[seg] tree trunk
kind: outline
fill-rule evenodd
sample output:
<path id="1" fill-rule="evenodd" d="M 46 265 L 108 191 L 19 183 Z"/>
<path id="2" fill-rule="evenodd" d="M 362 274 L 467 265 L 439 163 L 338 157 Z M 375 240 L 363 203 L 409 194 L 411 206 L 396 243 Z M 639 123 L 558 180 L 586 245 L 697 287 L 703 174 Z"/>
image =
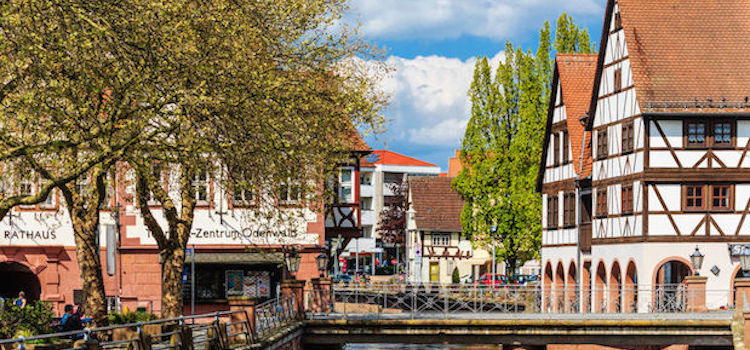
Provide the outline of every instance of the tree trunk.
<path id="1" fill-rule="evenodd" d="M 162 298 L 161 311 L 162 317 L 168 318 L 180 316 L 183 312 L 183 293 L 182 276 L 185 258 L 185 249 L 173 248 L 169 248 L 162 251 L 162 256 L 165 258 L 162 266 Z"/>
<path id="2" fill-rule="evenodd" d="M 83 303 L 85 314 L 91 316 L 92 320 L 92 326 L 97 327 L 103 326 L 107 324 L 107 317 L 104 284 L 103 280 L 101 263 L 98 244 L 96 237 L 98 232 L 97 228 L 99 223 L 98 213 L 87 217 L 83 210 L 70 209 L 76 245 L 76 253 L 83 286 L 84 298 Z"/>

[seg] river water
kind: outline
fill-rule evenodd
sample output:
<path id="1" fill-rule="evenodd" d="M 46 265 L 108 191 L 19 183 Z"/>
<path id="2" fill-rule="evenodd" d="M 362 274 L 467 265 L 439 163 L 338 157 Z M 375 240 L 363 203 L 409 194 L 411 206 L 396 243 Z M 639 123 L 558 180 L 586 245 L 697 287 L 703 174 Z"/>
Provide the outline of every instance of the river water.
<path id="1" fill-rule="evenodd" d="M 342 348 L 345 350 L 417 350 L 497 350 L 501 349 L 501 346 L 491 345 L 457 345 L 435 344 L 347 344 Z"/>

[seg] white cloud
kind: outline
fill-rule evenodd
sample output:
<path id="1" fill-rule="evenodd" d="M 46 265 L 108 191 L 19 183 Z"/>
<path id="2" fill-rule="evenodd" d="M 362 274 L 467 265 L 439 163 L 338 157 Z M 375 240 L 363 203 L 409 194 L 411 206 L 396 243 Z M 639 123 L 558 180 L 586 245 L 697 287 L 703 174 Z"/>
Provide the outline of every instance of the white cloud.
<path id="1" fill-rule="evenodd" d="M 465 35 L 485 37 L 496 40 L 504 40 L 518 33 L 525 33 L 526 29 L 537 28 L 543 19 L 555 17 L 562 11 L 575 15 L 600 15 L 604 0 L 354 0 L 352 4 L 352 12 L 350 16 L 362 22 L 362 33 L 370 37 L 394 39 L 401 39 L 405 36 L 411 39 L 420 38 L 438 39 L 455 38 Z"/>
<path id="2" fill-rule="evenodd" d="M 412 59 L 390 56 L 386 62 L 395 70 L 382 81 L 383 89 L 392 95 L 392 103 L 387 113 L 390 121 L 386 126 L 388 130 L 388 136 L 398 143 L 407 142 L 412 144 L 456 147 L 463 134 L 469 117 L 470 103 L 467 94 L 472 79 L 475 62 L 474 58 L 463 60 L 438 56 L 418 56 Z M 490 59 L 494 68 L 502 58 L 504 54 L 500 52 Z"/>

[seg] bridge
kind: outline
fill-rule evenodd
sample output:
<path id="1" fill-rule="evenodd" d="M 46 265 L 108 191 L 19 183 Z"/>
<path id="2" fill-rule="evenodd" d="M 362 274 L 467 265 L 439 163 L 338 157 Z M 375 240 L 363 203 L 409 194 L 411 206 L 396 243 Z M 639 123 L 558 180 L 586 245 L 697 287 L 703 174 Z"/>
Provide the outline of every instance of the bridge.
<path id="1" fill-rule="evenodd" d="M 744 306 L 738 309 L 726 308 L 707 309 L 706 302 L 729 292 L 693 291 L 676 286 L 643 287 L 626 292 L 640 298 L 634 305 L 647 305 L 638 308 L 612 304 L 625 293 L 608 290 L 585 290 L 553 291 L 535 287 L 485 288 L 467 285 L 396 284 L 362 284 L 334 285 L 318 279 L 307 290 L 302 283 L 286 284 L 281 297 L 260 304 L 237 302 L 230 311 L 137 323 L 0 341 L 0 349 L 23 349 L 45 340 L 56 350 L 104 350 L 115 349 L 152 350 L 337 349 L 341 344 L 364 343 L 414 343 L 497 344 L 513 347 L 562 350 L 580 344 L 627 348 L 660 348 L 677 345 L 687 349 L 744 349 L 750 330 L 750 310 L 743 291 L 737 291 L 737 298 Z M 609 302 L 600 304 L 595 295 L 610 295 Z M 72 342 L 71 337 L 83 339 Z"/>

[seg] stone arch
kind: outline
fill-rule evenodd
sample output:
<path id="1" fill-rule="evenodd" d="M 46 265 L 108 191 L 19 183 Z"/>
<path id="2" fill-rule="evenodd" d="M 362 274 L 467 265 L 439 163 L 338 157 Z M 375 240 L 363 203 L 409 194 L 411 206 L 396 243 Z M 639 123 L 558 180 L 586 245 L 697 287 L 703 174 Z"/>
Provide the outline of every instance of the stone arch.
<path id="1" fill-rule="evenodd" d="M 577 307 L 578 301 L 578 293 L 579 291 L 577 283 L 577 277 L 578 272 L 574 261 L 572 259 L 569 264 L 566 279 L 566 287 L 565 285 L 566 293 L 565 312 L 578 312 L 579 308 Z"/>
<path id="2" fill-rule="evenodd" d="M 555 271 L 555 275 L 554 290 L 553 294 L 554 296 L 554 303 L 553 308 L 555 312 L 561 312 L 565 309 L 564 303 L 566 291 L 565 290 L 565 273 L 563 263 L 560 261 L 558 261 Z"/>
<path id="3" fill-rule="evenodd" d="M 623 289 L 623 312 L 637 312 L 638 298 L 638 285 L 637 270 L 635 262 L 631 259 L 628 264 L 626 271 L 624 284 Z"/>
<path id="4" fill-rule="evenodd" d="M 583 263 L 583 267 L 581 270 L 581 291 L 583 295 L 582 298 L 582 312 L 587 313 L 591 312 L 591 302 L 592 298 L 591 283 L 591 262 L 592 261 L 588 260 Z"/>
<path id="5" fill-rule="evenodd" d="M 594 304 L 593 311 L 596 312 L 604 312 L 606 309 L 606 296 L 605 292 L 607 285 L 607 274 L 605 265 L 603 261 L 599 261 L 596 268 L 594 277 L 593 300 Z"/>
<path id="6" fill-rule="evenodd" d="M 684 310 L 686 306 L 684 300 L 682 300 L 683 292 L 683 281 L 685 277 L 693 274 L 692 266 L 685 258 L 673 256 L 663 259 L 660 263 L 656 265 L 653 275 L 653 285 L 654 290 L 652 303 L 654 311 L 659 312 L 671 312 Z"/>
<path id="7" fill-rule="evenodd" d="M 553 276 L 552 265 L 549 260 L 545 265 L 544 272 L 542 277 L 543 281 L 543 291 L 542 310 L 543 312 L 550 311 L 552 303 L 552 288 Z"/>
<path id="8" fill-rule="evenodd" d="M 609 308 L 608 311 L 611 312 L 618 313 L 622 311 L 622 274 L 620 266 L 619 261 L 615 259 L 612 264 L 611 271 L 610 269 L 609 288 L 608 304 Z"/>
<path id="9" fill-rule="evenodd" d="M 40 300 L 41 294 L 41 284 L 36 274 L 25 264 L 18 262 L 7 261 L 0 264 L 0 281 L 4 281 L 0 285 L 0 297 L 10 300 L 17 298 L 19 292 L 23 291 L 28 301 Z"/>

